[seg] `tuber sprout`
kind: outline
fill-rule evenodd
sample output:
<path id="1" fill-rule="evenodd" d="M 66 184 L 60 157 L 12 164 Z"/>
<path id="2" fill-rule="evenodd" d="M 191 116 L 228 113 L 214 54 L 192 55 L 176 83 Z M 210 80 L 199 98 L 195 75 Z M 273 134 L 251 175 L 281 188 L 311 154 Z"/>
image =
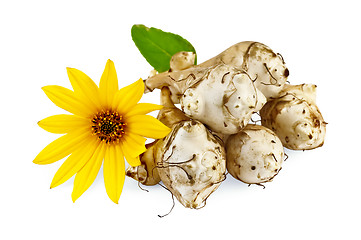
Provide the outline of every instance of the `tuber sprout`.
<path id="1" fill-rule="evenodd" d="M 184 52 L 179 52 L 172 56 L 171 60 L 170 61 L 170 71 L 178 71 L 183 70 L 190 67 L 194 65 L 195 60 L 195 56 L 196 56 L 194 52 L 186 52 L 182 51 Z"/>

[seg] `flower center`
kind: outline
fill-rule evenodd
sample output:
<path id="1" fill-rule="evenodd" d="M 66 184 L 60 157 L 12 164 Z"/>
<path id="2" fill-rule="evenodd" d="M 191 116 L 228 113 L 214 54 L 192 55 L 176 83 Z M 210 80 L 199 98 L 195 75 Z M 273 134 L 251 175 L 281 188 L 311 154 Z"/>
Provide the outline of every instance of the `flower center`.
<path id="1" fill-rule="evenodd" d="M 92 121 L 93 125 L 92 126 L 92 131 L 93 135 L 96 135 L 101 141 L 105 141 L 107 143 L 119 142 L 120 138 L 124 135 L 124 126 L 126 125 L 122 120 L 122 116 L 117 112 L 115 112 L 107 110 L 108 111 L 103 111 L 98 113 L 93 117 Z"/>

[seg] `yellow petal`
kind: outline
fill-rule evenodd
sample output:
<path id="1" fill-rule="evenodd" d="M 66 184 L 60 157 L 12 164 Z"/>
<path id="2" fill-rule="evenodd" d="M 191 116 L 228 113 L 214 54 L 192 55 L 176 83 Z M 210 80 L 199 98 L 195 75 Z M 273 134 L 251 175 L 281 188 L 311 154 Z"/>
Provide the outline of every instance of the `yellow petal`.
<path id="1" fill-rule="evenodd" d="M 74 186 L 72 194 L 72 199 L 74 203 L 90 186 L 91 186 L 95 179 L 100 169 L 104 157 L 105 149 L 104 143 L 100 143 L 94 153 L 90 160 L 87 163 L 76 175 L 74 182 Z"/>
<path id="2" fill-rule="evenodd" d="M 131 141 L 134 141 L 136 144 L 141 145 L 145 145 L 146 138 L 137 134 L 134 134 L 128 131 L 125 135 L 125 137 L 130 138 L 131 138 Z"/>
<path id="3" fill-rule="evenodd" d="M 56 133 L 61 134 L 70 132 L 70 131 L 78 129 L 82 127 L 90 126 L 90 121 L 84 118 L 75 115 L 59 114 L 61 115 L 57 115 L 51 116 L 42 120 L 38 122 L 38 125 L 45 130 L 52 133 Z"/>
<path id="4" fill-rule="evenodd" d="M 107 146 L 106 152 L 105 154 L 103 170 L 105 187 L 106 187 L 106 191 L 109 197 L 113 202 L 117 204 L 123 188 L 125 177 L 125 167 L 124 158 L 119 145 L 112 145 Z"/>
<path id="5" fill-rule="evenodd" d="M 153 111 L 162 109 L 163 107 L 162 105 L 147 103 L 138 103 L 131 109 L 127 112 L 126 112 L 124 116 L 126 117 L 130 117 L 136 115 L 143 115 L 149 113 Z"/>
<path id="6" fill-rule="evenodd" d="M 154 117 L 146 115 L 137 115 L 126 119 L 127 128 L 127 132 L 128 131 L 134 134 L 139 134 L 139 135 L 151 138 L 157 139 L 165 137 L 172 130 L 166 126 Z"/>
<path id="7" fill-rule="evenodd" d="M 88 140 L 91 136 L 88 129 L 80 129 L 80 130 L 69 133 L 59 138 L 52 142 L 43 149 L 36 157 L 33 162 L 37 164 L 49 164 L 57 161 L 67 156 L 73 152 L 79 145 Z"/>
<path id="8" fill-rule="evenodd" d="M 60 86 L 51 85 L 53 86 L 46 86 L 42 88 L 45 93 L 52 102 L 59 107 L 63 109 L 76 115 L 85 116 L 83 117 L 88 117 L 92 114 L 92 110 L 87 107 L 84 103 L 82 103 L 80 99 L 75 96 L 74 92 L 70 90 Z"/>
<path id="9" fill-rule="evenodd" d="M 134 167 L 137 166 L 139 166 L 141 163 L 139 158 L 139 154 L 135 156 L 132 155 L 131 153 L 132 153 L 128 145 L 123 142 L 121 146 L 122 147 L 122 151 L 124 155 L 125 158 L 130 165 Z"/>
<path id="10" fill-rule="evenodd" d="M 141 98 L 144 92 L 144 84 L 142 79 L 139 79 L 139 80 L 123 88 L 116 92 L 116 93 L 113 104 L 113 108 L 118 110 L 122 115 L 124 115 L 136 105 Z"/>
<path id="11" fill-rule="evenodd" d="M 129 155 L 124 154 L 126 161 L 133 167 L 140 166 L 141 164 L 140 157 L 138 156 L 136 157 L 132 157 Z"/>
<path id="12" fill-rule="evenodd" d="M 68 76 L 73 88 L 75 93 L 83 99 L 86 99 L 86 101 L 94 105 L 98 109 L 102 108 L 101 107 L 101 103 L 99 99 L 99 91 L 98 87 L 91 78 L 81 71 L 74 68 L 67 68 L 67 70 Z"/>
<path id="13" fill-rule="evenodd" d="M 133 157 L 139 156 L 142 153 L 146 151 L 145 144 L 146 140 L 147 139 L 139 135 L 133 134 L 127 134 L 123 136 L 121 140 L 122 142 L 122 149 L 126 148 L 128 153 Z"/>
<path id="14" fill-rule="evenodd" d="M 107 107 L 111 107 L 111 105 L 113 101 L 114 96 L 118 90 L 118 81 L 116 72 L 114 64 L 111 60 L 108 60 L 106 64 L 105 69 L 101 77 L 100 83 L 99 86 L 99 90 L 100 96 L 103 106 Z"/>
<path id="15" fill-rule="evenodd" d="M 61 166 L 56 173 L 52 181 L 50 188 L 53 188 L 58 186 L 65 182 L 81 169 L 91 158 L 93 155 L 98 144 L 98 143 L 97 139 L 93 138 L 92 139 L 92 140 L 86 142 L 80 145 L 66 160 Z"/>

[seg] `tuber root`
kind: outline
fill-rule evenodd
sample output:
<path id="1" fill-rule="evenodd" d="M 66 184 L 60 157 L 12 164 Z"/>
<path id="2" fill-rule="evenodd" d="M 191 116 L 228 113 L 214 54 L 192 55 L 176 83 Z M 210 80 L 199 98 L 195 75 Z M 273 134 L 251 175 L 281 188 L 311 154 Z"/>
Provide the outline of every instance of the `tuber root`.
<path id="1" fill-rule="evenodd" d="M 307 150 L 316 148 L 323 145 L 326 131 L 326 124 L 315 102 L 316 96 L 316 85 L 309 84 L 295 85 L 290 85 L 286 84 L 281 97 L 269 101 L 260 111 L 262 125 L 267 127 L 273 130 L 281 140 L 284 146 L 287 148 L 295 150 Z"/>
<path id="2" fill-rule="evenodd" d="M 280 139 L 269 129 L 259 125 L 249 124 L 240 132 L 234 135 L 229 136 L 226 144 L 227 160 L 227 170 L 232 176 L 241 181 L 250 184 L 259 184 L 271 181 L 277 175 L 281 168 L 284 157 L 284 150 Z"/>

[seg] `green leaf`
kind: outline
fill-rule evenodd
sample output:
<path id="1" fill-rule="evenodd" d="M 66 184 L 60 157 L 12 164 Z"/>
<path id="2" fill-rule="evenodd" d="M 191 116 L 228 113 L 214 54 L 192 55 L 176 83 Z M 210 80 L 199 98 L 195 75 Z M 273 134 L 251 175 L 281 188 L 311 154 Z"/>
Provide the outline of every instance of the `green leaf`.
<path id="1" fill-rule="evenodd" d="M 170 65 L 170 60 L 173 55 L 178 52 L 183 51 L 195 52 L 194 47 L 185 39 L 178 35 L 169 32 L 165 32 L 159 29 L 155 28 L 149 28 L 143 25 L 133 25 L 131 32 L 132 39 L 139 50 L 151 66 L 152 66 L 159 72 L 169 71 Z"/>

